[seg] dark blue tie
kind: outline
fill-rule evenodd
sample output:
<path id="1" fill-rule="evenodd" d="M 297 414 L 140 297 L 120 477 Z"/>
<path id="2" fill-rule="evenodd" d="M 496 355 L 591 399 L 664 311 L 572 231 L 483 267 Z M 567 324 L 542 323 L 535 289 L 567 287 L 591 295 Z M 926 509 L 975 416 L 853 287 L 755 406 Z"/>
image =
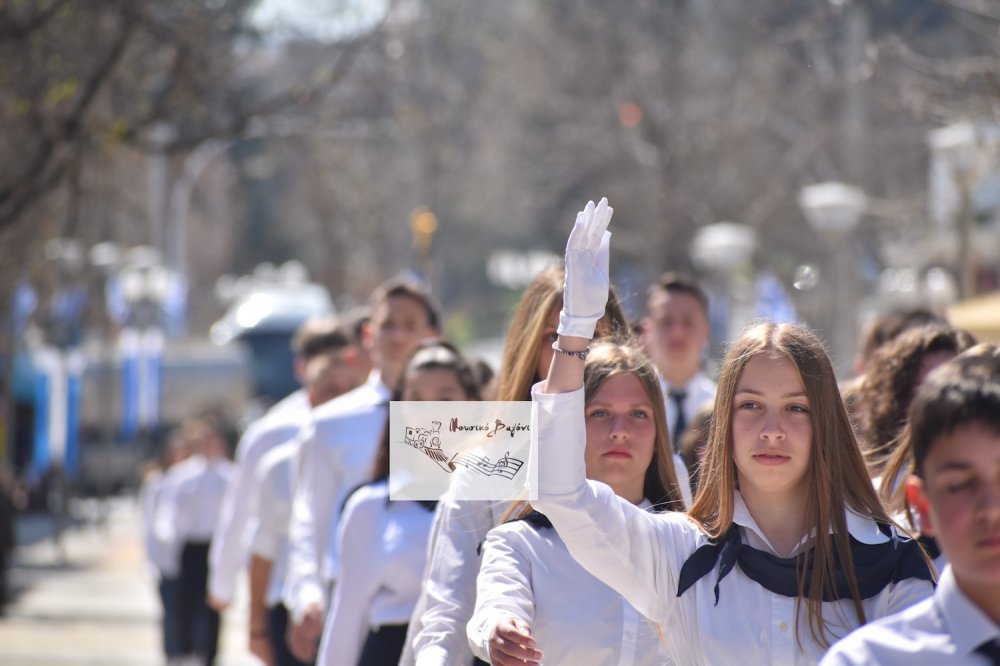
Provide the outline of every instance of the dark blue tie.
<path id="1" fill-rule="evenodd" d="M 994 638 L 984 643 L 976 648 L 975 652 L 988 658 L 993 666 L 1000 666 L 1000 639 Z"/>
<path id="2" fill-rule="evenodd" d="M 675 405 L 676 411 L 676 415 L 671 430 L 671 441 L 675 453 L 679 452 L 680 440 L 685 431 L 686 425 L 686 418 L 684 410 L 684 402 L 687 395 L 686 391 L 680 390 L 671 390 L 667 393 Z"/>

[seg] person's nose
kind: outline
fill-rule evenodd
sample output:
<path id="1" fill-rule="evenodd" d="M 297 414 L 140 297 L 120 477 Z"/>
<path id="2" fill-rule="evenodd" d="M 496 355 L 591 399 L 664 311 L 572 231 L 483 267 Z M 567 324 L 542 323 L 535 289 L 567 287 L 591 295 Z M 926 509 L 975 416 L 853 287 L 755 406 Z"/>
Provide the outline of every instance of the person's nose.
<path id="1" fill-rule="evenodd" d="M 768 409 L 763 414 L 761 427 L 760 438 L 774 443 L 783 440 L 785 435 L 779 412 Z"/>
<path id="2" fill-rule="evenodd" d="M 620 414 L 612 417 L 610 435 L 611 438 L 616 441 L 626 441 L 630 436 L 630 429 L 626 417 Z"/>
<path id="3" fill-rule="evenodd" d="M 983 484 L 977 503 L 977 512 L 981 520 L 984 524 L 989 526 L 1000 525 L 1000 478 L 996 478 L 987 483 Z"/>

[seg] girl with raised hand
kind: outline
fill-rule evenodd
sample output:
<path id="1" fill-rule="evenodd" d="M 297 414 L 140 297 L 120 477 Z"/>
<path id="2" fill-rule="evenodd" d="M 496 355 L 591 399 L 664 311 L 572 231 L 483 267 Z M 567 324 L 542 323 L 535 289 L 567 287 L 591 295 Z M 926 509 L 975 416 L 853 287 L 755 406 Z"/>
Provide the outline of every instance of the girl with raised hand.
<path id="1" fill-rule="evenodd" d="M 508 638 L 529 632 L 548 664 L 661 664 L 667 661 L 655 629 L 613 590 L 589 574 L 572 557 L 546 517 L 526 506 L 515 511 L 519 518 L 493 529 L 485 541 L 478 581 L 475 613 L 468 624 L 468 638 L 478 656 L 497 666 L 516 663 L 535 654 Z M 586 362 L 584 383 L 586 399 L 586 440 L 585 459 L 588 478 L 606 484 L 615 494 L 643 509 L 684 511 L 674 470 L 663 399 L 657 372 L 643 352 L 632 344 L 603 339 L 595 344 Z"/>
<path id="2" fill-rule="evenodd" d="M 506 501 L 461 500 L 447 495 L 439 502 L 435 517 L 423 592 L 413 615 L 401 666 L 469 666 L 475 659 L 466 637 L 466 625 L 473 612 L 476 598 L 476 577 L 480 567 L 480 547 L 489 530 L 502 523 L 513 502 Z M 513 314 L 507 333 L 494 399 L 504 401 L 526 401 L 531 399 L 531 386 L 545 376 L 551 361 L 562 304 L 564 270 L 561 265 L 554 265 L 540 272 L 526 288 Z M 628 332 L 627 320 L 614 295 L 610 292 L 595 331 L 597 337 Z"/>
<path id="3" fill-rule="evenodd" d="M 338 523 L 336 542 L 340 571 L 322 636 L 317 666 L 382 666 L 399 663 L 409 620 L 420 593 L 429 537 L 436 502 L 389 501 L 389 437 L 387 420 L 375 461 L 372 481 L 360 487 L 348 498 Z M 414 401 L 460 401 L 479 400 L 481 387 L 472 368 L 451 345 L 441 342 L 422 343 L 406 364 L 392 399 Z"/>
<path id="4" fill-rule="evenodd" d="M 765 324 L 751 328 L 732 344 L 721 367 L 713 421 L 698 493 L 687 517 L 676 513 L 650 514 L 614 494 L 608 487 L 585 479 L 586 424 L 583 385 L 585 356 L 595 319 L 607 292 L 611 209 L 604 200 L 580 212 L 566 248 L 566 296 L 559 329 L 558 349 L 546 381 L 536 387 L 539 491 L 535 507 L 549 518 L 577 561 L 660 626 L 668 653 L 677 664 L 815 664 L 832 642 L 863 623 L 903 608 L 932 593 L 931 569 L 918 543 L 901 537 L 882 507 L 867 474 L 825 350 L 816 337 L 802 326 Z M 513 639 L 530 648 L 528 635 Z"/>

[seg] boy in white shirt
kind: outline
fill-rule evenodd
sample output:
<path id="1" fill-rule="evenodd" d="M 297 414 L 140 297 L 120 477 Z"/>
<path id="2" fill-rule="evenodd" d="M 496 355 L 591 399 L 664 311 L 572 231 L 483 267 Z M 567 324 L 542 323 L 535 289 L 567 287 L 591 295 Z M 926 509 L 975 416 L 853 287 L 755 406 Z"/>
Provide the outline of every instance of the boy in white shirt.
<path id="1" fill-rule="evenodd" d="M 933 371 L 913 401 L 903 445 L 911 448 L 913 464 L 907 490 L 908 505 L 919 514 L 922 531 L 934 536 L 949 562 L 932 597 L 899 613 L 861 627 L 831 648 L 820 665 L 975 665 L 1000 664 L 1000 347 L 980 344 Z"/>
<path id="2" fill-rule="evenodd" d="M 383 428 L 392 391 L 409 356 L 422 340 L 437 337 L 439 316 L 436 305 L 420 286 L 401 280 L 391 280 L 376 290 L 372 300 L 372 318 L 364 329 L 362 343 L 371 355 L 374 369 L 365 384 L 325 404 L 314 412 L 312 422 L 296 436 L 301 442 L 296 463 L 297 476 L 289 528 L 290 551 L 282 597 L 291 615 L 288 642 L 294 657 L 307 662 L 314 658 L 323 626 L 330 584 L 337 568 L 330 552 L 331 535 L 336 533 L 336 511 L 345 501 L 348 491 L 368 479 Z"/>

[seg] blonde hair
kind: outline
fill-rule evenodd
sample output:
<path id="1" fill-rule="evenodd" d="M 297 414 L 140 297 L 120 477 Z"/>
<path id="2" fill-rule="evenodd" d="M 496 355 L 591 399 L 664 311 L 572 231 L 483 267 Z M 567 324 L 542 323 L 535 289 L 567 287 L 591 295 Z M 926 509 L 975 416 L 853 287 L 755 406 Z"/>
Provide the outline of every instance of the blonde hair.
<path id="1" fill-rule="evenodd" d="M 496 381 L 495 400 L 510 401 L 529 401 L 531 385 L 543 378 L 537 376 L 537 351 L 549 319 L 553 312 L 558 312 L 562 306 L 564 271 L 563 265 L 559 263 L 542 270 L 524 291 L 511 320 L 508 330 L 499 372 Z M 604 316 L 598 321 L 595 337 L 627 332 L 628 328 L 627 320 L 613 290 L 609 290 L 609 297 Z"/>
<path id="2" fill-rule="evenodd" d="M 734 491 L 738 489 L 738 475 L 733 452 L 732 420 L 734 397 L 738 382 L 748 362 L 759 354 L 788 358 L 796 367 L 803 383 L 810 406 L 812 437 L 807 475 L 810 489 L 805 505 L 805 524 L 811 543 L 801 550 L 797 559 L 799 591 L 806 591 L 795 603 L 806 602 L 809 628 L 814 641 L 828 647 L 826 626 L 822 616 L 822 602 L 825 592 L 833 596 L 838 558 L 849 587 L 859 623 L 866 622 L 852 556 L 844 507 L 882 523 L 893 525 L 881 504 L 868 476 L 864 461 L 840 394 L 830 360 L 822 344 L 814 334 L 801 325 L 768 323 L 753 326 L 731 345 L 722 364 L 711 427 L 697 494 L 689 515 L 710 538 L 718 539 L 733 526 Z M 810 544 L 814 553 L 813 575 L 807 578 L 805 565 Z M 824 538 L 832 528 L 831 540 Z"/>

